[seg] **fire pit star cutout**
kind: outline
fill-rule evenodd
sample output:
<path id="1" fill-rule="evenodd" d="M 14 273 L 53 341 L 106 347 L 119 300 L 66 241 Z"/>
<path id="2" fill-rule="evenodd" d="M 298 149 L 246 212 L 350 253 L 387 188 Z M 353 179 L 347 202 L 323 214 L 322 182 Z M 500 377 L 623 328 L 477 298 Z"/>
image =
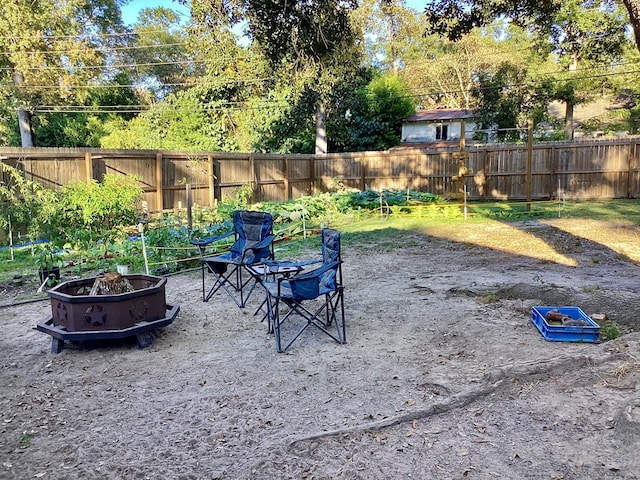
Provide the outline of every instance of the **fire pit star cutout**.
<path id="1" fill-rule="evenodd" d="M 93 305 L 85 311 L 85 317 L 84 317 L 88 324 L 94 327 L 98 327 L 102 326 L 106 323 L 107 319 L 107 314 L 100 305 Z"/>

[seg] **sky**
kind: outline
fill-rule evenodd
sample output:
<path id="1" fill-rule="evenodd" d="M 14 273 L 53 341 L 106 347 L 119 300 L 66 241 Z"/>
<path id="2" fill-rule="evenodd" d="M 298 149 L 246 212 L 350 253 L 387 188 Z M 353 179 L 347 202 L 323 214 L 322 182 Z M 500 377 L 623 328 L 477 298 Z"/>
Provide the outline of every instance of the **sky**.
<path id="1" fill-rule="evenodd" d="M 132 25 L 137 19 L 138 13 L 141 9 L 146 8 L 165 7 L 184 14 L 188 17 L 189 13 L 189 9 L 177 2 L 172 0 L 131 0 L 126 6 L 121 7 L 122 17 L 125 24 Z"/>
<path id="2" fill-rule="evenodd" d="M 182 13 L 188 17 L 189 13 L 188 8 L 173 0 L 131 0 L 127 5 L 121 8 L 124 23 L 130 25 L 136 22 L 139 10 L 146 8 L 162 7 L 169 8 L 180 13 Z M 406 0 L 406 5 L 419 11 L 422 11 L 426 3 L 426 0 Z"/>

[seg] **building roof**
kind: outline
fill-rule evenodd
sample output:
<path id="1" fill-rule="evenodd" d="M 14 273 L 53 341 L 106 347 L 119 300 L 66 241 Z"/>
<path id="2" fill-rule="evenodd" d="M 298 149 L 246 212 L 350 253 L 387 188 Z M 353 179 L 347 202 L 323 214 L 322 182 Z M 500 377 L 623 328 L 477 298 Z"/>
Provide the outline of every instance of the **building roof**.
<path id="1" fill-rule="evenodd" d="M 465 119 L 474 117 L 474 113 L 470 110 L 462 109 L 447 109 L 443 108 L 441 109 L 423 110 L 418 112 L 412 116 L 405 119 L 402 121 L 407 123 L 422 122 L 444 121 L 453 120 Z"/>

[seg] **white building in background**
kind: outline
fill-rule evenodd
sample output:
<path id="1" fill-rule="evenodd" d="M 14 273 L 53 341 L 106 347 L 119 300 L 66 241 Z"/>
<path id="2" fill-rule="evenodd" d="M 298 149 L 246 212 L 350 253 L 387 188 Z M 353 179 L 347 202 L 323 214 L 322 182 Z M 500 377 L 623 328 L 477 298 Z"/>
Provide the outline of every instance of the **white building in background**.
<path id="1" fill-rule="evenodd" d="M 402 144 L 427 143 L 448 142 L 459 141 L 461 137 L 461 132 L 463 121 L 465 131 L 464 135 L 466 140 L 472 140 L 478 127 L 474 120 L 474 115 L 472 111 L 463 109 L 446 109 L 423 110 L 402 121 L 402 133 L 401 140 Z"/>

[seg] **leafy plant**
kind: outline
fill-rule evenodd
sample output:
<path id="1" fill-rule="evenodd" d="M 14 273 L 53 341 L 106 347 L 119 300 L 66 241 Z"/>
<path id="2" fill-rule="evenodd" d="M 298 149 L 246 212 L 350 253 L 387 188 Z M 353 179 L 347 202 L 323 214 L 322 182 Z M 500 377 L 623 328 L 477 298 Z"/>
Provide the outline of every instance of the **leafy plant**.
<path id="1" fill-rule="evenodd" d="M 55 247 L 50 243 L 39 244 L 35 253 L 35 265 L 39 270 L 50 271 L 58 267 L 60 267 L 62 258 Z"/>
<path id="2" fill-rule="evenodd" d="M 20 447 L 25 448 L 26 448 L 31 446 L 31 440 L 34 436 L 36 434 L 32 431 L 25 431 L 21 436 L 19 442 Z"/>
<path id="3" fill-rule="evenodd" d="M 10 230 L 29 234 L 29 238 L 38 239 L 46 229 L 46 225 L 50 224 L 53 210 L 59 204 L 57 195 L 54 191 L 47 189 L 39 183 L 26 179 L 18 169 L 0 162 L 0 228 L 6 231 Z"/>
<path id="4" fill-rule="evenodd" d="M 51 238 L 69 240 L 75 236 L 75 232 L 81 232 L 83 242 L 88 243 L 95 242 L 100 239 L 112 237 L 118 227 L 127 226 L 135 224 L 137 217 L 137 204 L 143 191 L 137 176 L 106 174 L 102 182 L 92 180 L 87 182 L 75 181 L 63 187 L 61 194 L 60 207 L 57 212 L 55 224 L 59 227 L 51 232 Z"/>
<path id="5" fill-rule="evenodd" d="M 611 320 L 605 320 L 600 327 L 600 340 L 604 342 L 604 341 L 608 341 L 613 340 L 621 336 L 621 331 L 619 325 L 615 322 Z"/>
<path id="6" fill-rule="evenodd" d="M 383 190 L 381 193 L 373 190 L 367 190 L 360 192 L 355 192 L 337 193 L 335 199 L 337 208 L 343 213 L 352 209 L 361 209 L 374 210 L 379 208 L 381 200 L 387 206 L 396 206 L 417 205 L 427 203 L 446 203 L 442 197 L 430 193 L 407 190 Z"/>

